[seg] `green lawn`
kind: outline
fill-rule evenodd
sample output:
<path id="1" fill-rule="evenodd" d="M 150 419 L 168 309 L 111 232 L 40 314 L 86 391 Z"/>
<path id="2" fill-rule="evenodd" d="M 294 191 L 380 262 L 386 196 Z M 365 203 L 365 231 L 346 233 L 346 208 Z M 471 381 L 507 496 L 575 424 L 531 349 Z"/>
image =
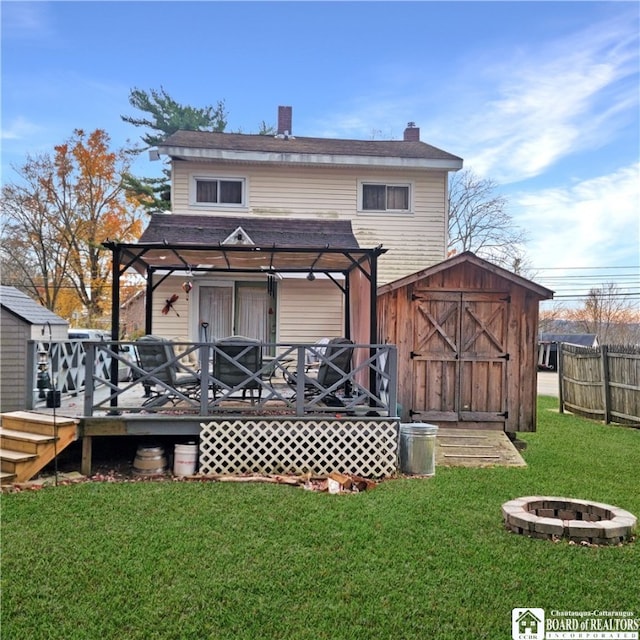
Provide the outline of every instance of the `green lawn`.
<path id="1" fill-rule="evenodd" d="M 530 539 L 504 530 L 499 507 L 508 499 L 533 494 L 569 496 L 614 504 L 640 516 L 640 430 L 602 425 L 557 412 L 557 399 L 540 399 L 538 433 L 525 435 L 527 468 L 461 469 L 438 468 L 434 478 L 387 481 L 367 493 L 335 496 L 287 486 L 180 482 L 84 483 L 2 496 L 2 617 L 0 629 L 2 640 L 309 639 L 352 640 L 403 639 L 470 640 L 511 638 L 511 609 L 518 606 L 562 610 L 640 611 L 640 543 L 594 548 Z"/>

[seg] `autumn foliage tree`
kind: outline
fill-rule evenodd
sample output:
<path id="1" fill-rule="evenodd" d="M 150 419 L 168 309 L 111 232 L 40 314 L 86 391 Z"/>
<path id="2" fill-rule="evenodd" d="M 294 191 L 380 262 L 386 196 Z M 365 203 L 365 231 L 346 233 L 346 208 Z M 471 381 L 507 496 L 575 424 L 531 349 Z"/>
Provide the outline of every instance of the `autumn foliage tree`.
<path id="1" fill-rule="evenodd" d="M 27 158 L 25 165 L 16 170 L 21 179 L 19 183 L 8 184 L 3 188 L 2 199 L 5 221 L 2 236 L 3 281 L 7 273 L 3 266 L 11 264 L 9 272 L 19 285 L 41 301 L 44 306 L 66 317 L 80 306 L 89 326 L 104 315 L 110 301 L 111 283 L 111 254 L 100 245 L 105 240 L 135 241 L 143 230 L 137 202 L 127 199 L 122 179 L 129 169 L 129 155 L 123 150 L 111 150 L 109 136 L 105 131 L 98 129 L 88 134 L 81 130 L 75 130 L 71 138 L 54 148 L 54 153 Z M 72 291 L 75 301 L 68 298 Z"/>

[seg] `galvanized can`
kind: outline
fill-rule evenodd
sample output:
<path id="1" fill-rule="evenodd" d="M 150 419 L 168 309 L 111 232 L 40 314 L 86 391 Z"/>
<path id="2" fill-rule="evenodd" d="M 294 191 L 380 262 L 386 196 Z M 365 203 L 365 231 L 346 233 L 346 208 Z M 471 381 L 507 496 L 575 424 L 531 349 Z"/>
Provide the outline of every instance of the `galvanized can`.
<path id="1" fill-rule="evenodd" d="M 435 475 L 435 454 L 438 426 L 426 423 L 416 422 L 412 423 L 401 423 L 399 431 L 399 459 L 401 472 L 406 474 L 413 475 L 431 476 Z"/>

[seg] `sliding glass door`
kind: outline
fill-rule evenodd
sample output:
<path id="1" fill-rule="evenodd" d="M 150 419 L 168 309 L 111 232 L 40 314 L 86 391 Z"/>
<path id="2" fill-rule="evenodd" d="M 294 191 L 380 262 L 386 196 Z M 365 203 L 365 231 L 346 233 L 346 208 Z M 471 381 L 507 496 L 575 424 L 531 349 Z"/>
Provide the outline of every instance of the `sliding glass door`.
<path id="1" fill-rule="evenodd" d="M 213 341 L 232 335 L 238 335 L 266 342 L 275 342 L 276 331 L 275 320 L 275 290 L 267 288 L 267 283 L 257 282 L 237 282 L 221 285 L 201 285 L 199 289 L 199 340 Z"/>

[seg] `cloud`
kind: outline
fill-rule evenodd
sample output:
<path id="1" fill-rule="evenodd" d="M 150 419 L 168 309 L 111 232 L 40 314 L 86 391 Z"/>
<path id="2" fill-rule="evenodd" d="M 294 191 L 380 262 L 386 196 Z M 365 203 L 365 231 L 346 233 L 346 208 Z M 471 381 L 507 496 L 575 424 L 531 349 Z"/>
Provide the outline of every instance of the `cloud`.
<path id="1" fill-rule="evenodd" d="M 566 187 L 537 190 L 530 193 L 521 193 L 510 197 L 510 210 L 518 224 L 529 230 L 530 240 L 527 244 L 527 252 L 536 268 L 544 268 L 549 266 L 571 268 L 579 267 L 628 266 L 638 265 L 640 250 L 640 162 L 610 174 L 579 182 Z"/>
<path id="2" fill-rule="evenodd" d="M 40 40 L 45 37 L 51 36 L 49 8 L 45 2 L 12 2 L 4 1 L 2 5 L 2 39 L 36 39 Z"/>
<path id="3" fill-rule="evenodd" d="M 588 149 L 598 148 L 616 134 L 618 129 L 636 116 L 638 105 L 637 76 L 638 38 L 633 29 L 633 22 L 615 22 L 574 34 L 560 41 L 543 46 L 537 51 L 523 49 L 506 63 L 486 65 L 480 76 L 487 87 L 482 101 L 473 103 L 474 113 L 457 114 L 467 122 L 464 126 L 454 125 L 453 130 L 461 131 L 461 137 L 451 146 L 461 150 L 468 166 L 481 175 L 489 175 L 501 183 L 514 182 L 539 175 L 563 157 Z"/>
<path id="4" fill-rule="evenodd" d="M 5 122 L 0 132 L 0 139 L 5 140 L 19 140 L 27 138 L 40 131 L 42 131 L 43 128 L 30 121 L 25 117 L 19 116 L 5 126 Z"/>

